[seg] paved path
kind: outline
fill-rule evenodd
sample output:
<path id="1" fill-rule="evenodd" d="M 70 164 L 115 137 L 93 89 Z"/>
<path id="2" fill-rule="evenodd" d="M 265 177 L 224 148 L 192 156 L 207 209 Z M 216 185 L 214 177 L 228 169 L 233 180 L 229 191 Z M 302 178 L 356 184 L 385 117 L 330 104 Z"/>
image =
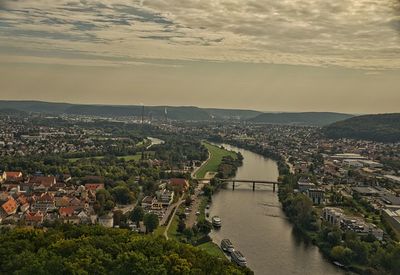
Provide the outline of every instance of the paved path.
<path id="1" fill-rule="evenodd" d="M 211 157 L 211 155 L 209 151 L 208 152 L 208 157 L 205 161 L 204 160 L 200 166 L 195 168 L 191 174 L 192 179 L 193 178 L 196 178 L 196 174 L 200 168 L 201 168 L 205 165 L 207 164 Z"/>
<path id="2" fill-rule="evenodd" d="M 179 202 L 179 201 L 175 203 L 170 205 L 167 209 L 161 221 L 160 220 L 160 225 L 166 225 L 166 224 L 171 213 L 175 208 Z"/>
<path id="3" fill-rule="evenodd" d="M 172 213 L 171 218 L 168 223 L 164 232 L 164 235 L 168 241 L 169 238 L 168 235 L 168 230 L 174 218 L 179 207 L 183 202 L 184 201 L 183 198 L 184 195 L 182 195 L 176 204 L 173 214 Z"/>

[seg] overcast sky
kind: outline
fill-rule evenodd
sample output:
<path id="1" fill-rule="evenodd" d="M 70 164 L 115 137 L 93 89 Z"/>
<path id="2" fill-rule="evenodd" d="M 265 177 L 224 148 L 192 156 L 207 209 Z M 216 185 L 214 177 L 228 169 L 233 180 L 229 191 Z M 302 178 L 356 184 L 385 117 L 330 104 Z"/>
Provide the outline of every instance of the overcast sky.
<path id="1" fill-rule="evenodd" d="M 394 0 L 179 0 L 0 0 L 0 99 L 30 99 L 82 103 L 167 105 L 191 105 L 207 107 L 242 108 L 269 111 L 336 111 L 358 113 L 400 112 L 400 0 Z"/>

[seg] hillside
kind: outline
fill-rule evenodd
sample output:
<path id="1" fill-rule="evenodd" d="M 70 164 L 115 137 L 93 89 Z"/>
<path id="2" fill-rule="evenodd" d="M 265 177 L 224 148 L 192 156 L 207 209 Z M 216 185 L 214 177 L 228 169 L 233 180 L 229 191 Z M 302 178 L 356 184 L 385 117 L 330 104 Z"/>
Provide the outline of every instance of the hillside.
<path id="1" fill-rule="evenodd" d="M 300 113 L 265 113 L 261 114 L 256 117 L 248 120 L 255 123 L 276 124 L 306 125 L 317 126 L 321 126 L 328 125 L 332 123 L 350 118 L 353 115 L 339 113 L 323 112 L 304 112 Z"/>
<path id="2" fill-rule="evenodd" d="M 324 128 L 323 127 L 323 132 L 327 137 L 334 138 L 349 138 L 369 140 L 385 142 L 400 142 L 400 113 L 392 113 L 394 114 L 389 114 L 367 115 L 355 117 L 342 121 L 334 123 Z"/>
<path id="3" fill-rule="evenodd" d="M 142 113 L 142 106 L 138 105 L 87 105 L 79 104 L 57 103 L 34 101 L 0 101 L 0 109 L 13 109 L 29 113 L 30 112 L 50 114 L 70 114 L 77 115 L 100 116 L 107 116 L 111 117 L 122 116 L 135 116 L 140 117 Z M 169 119 L 180 120 L 192 120 L 203 121 L 207 120 L 246 119 L 257 116 L 261 112 L 248 110 L 222 109 L 210 109 L 187 106 L 178 107 L 170 106 L 145 106 L 144 114 L 146 118 L 151 117 L 161 119 L 165 118 L 165 111 L 167 108 L 167 116 Z"/>
<path id="4" fill-rule="evenodd" d="M 167 241 L 163 237 L 143 236 L 121 229 L 108 229 L 97 226 L 84 226 L 62 225 L 55 229 L 51 228 L 47 231 L 37 229 L 19 228 L 12 230 L 2 230 L 0 234 L 0 274 L 7 274 L 144 274 L 253 274 L 248 268 L 239 268 L 225 259 L 218 259 L 197 248 L 172 241 Z"/>
<path id="5" fill-rule="evenodd" d="M 255 117 L 261 114 L 262 114 L 262 112 L 250 110 L 230 109 L 226 109 L 206 108 L 208 109 L 203 109 L 206 111 L 216 119 L 234 119 L 247 120 Z"/>

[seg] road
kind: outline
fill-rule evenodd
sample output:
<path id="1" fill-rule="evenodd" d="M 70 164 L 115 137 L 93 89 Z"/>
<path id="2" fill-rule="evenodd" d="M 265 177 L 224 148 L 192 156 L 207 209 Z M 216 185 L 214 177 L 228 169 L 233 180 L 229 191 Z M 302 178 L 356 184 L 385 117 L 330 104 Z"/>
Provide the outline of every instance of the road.
<path id="1" fill-rule="evenodd" d="M 200 204 L 201 202 L 200 193 L 204 185 L 203 183 L 199 183 L 195 191 L 194 197 L 195 196 L 194 200 L 192 202 L 192 208 L 190 213 L 185 222 L 185 224 L 187 228 L 192 228 L 196 221 L 197 221 L 197 217 L 196 212 L 200 211 L 199 210 Z"/>
<path id="2" fill-rule="evenodd" d="M 173 214 L 172 213 L 171 218 L 168 223 L 164 232 L 164 235 L 167 240 L 169 239 L 168 235 L 168 231 L 170 226 L 179 207 L 184 201 L 183 198 L 184 194 L 182 194 L 182 195 L 178 201 L 178 202 L 175 203 L 175 208 Z M 168 218 L 169 214 L 167 217 Z"/>

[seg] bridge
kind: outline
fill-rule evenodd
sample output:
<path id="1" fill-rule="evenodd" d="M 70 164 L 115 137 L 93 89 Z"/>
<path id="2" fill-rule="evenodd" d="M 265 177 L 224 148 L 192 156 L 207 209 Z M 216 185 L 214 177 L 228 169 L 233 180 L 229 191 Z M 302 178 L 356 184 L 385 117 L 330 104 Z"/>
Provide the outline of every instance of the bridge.
<path id="1" fill-rule="evenodd" d="M 271 185 L 273 185 L 273 192 L 277 191 L 276 190 L 276 185 L 280 184 L 278 183 L 280 182 L 272 181 L 255 180 L 241 179 L 218 179 L 222 182 L 232 182 L 232 190 L 235 190 L 235 183 L 252 183 L 252 190 L 255 191 L 255 188 L 256 184 Z M 208 181 L 211 179 L 196 179 L 199 181 Z"/>

